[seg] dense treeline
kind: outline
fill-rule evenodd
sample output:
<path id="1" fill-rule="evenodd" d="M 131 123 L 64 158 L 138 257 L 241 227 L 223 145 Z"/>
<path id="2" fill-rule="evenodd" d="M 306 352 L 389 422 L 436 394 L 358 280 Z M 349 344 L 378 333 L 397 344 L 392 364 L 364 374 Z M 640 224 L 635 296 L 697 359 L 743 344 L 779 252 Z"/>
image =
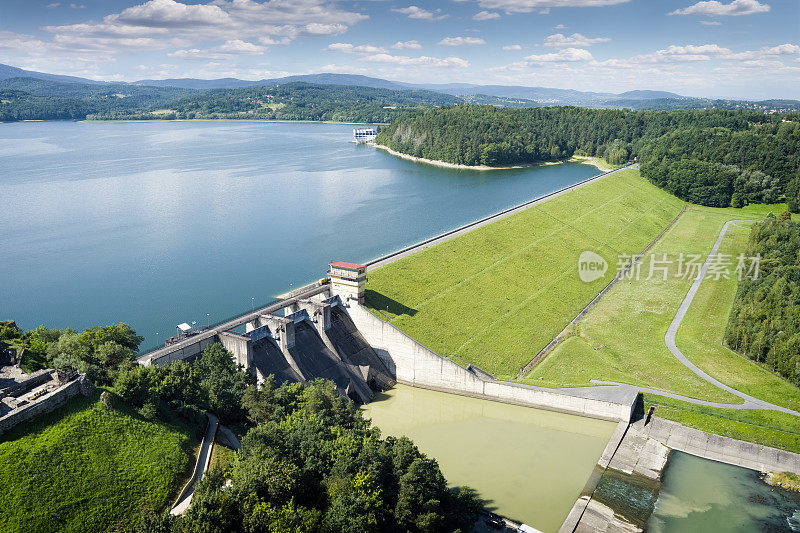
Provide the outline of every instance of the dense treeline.
<path id="1" fill-rule="evenodd" d="M 82 101 L 92 113 L 120 110 L 152 109 L 183 96 L 195 93 L 194 90 L 170 87 L 157 87 L 141 86 L 119 83 L 108 83 L 96 84 L 59 82 L 25 77 L 21 78 L 10 78 L 0 80 L 0 90 L 15 90 L 25 92 L 33 95 L 78 100 Z"/>
<path id="2" fill-rule="evenodd" d="M 730 347 L 757 361 L 762 362 L 796 384 L 800 385 L 800 291 L 800 223 L 791 221 L 787 212 L 779 217 L 770 216 L 753 228 L 745 255 L 749 257 L 761 256 L 759 276 L 755 279 L 745 279 L 740 282 L 736 298 L 730 316 L 725 338 Z"/>
<path id="3" fill-rule="evenodd" d="M 24 120 L 47 120 L 82 119 L 93 110 L 87 103 L 76 99 L 45 96 L 38 96 L 18 90 L 0 90 L 0 121 L 5 122 Z"/>
<path id="4" fill-rule="evenodd" d="M 710 206 L 740 206 L 753 202 L 775 202 L 784 194 L 797 188 L 792 183 L 800 178 L 800 114 L 775 115 L 738 111 L 639 111 L 566 107 L 519 109 L 461 105 L 447 108 L 429 110 L 396 120 L 379 134 L 377 142 L 398 151 L 418 157 L 466 165 L 502 166 L 560 160 L 575 155 L 599 156 L 612 164 L 620 164 L 637 156 L 643 175 L 683 199 Z"/>
<path id="5" fill-rule="evenodd" d="M 180 98 L 165 104 L 165 108 L 173 112 L 176 119 L 243 119 L 334 121 L 375 123 L 388 122 L 414 109 L 439 105 L 451 105 L 460 101 L 457 97 L 431 91 L 414 91 L 382 89 L 356 86 L 322 85 L 295 82 L 282 85 L 210 90 Z M 118 113 L 106 116 L 96 114 L 93 118 L 139 118 L 134 115 L 125 116 Z"/>
<path id="6" fill-rule="evenodd" d="M 115 392 L 145 419 L 171 421 L 181 416 L 202 430 L 203 412 L 214 412 L 226 426 L 239 428 L 244 435 L 241 448 L 230 465 L 208 471 L 195 491 L 189 510 L 181 517 L 146 509 L 131 530 L 139 532 L 356 532 L 470 532 L 484 504 L 470 489 L 449 489 L 436 461 L 425 456 L 408 438 L 380 438 L 380 431 L 372 426 L 354 403 L 340 396 L 333 382 L 318 379 L 308 384 L 277 384 L 271 375 L 258 387 L 252 374 L 236 364 L 230 353 L 217 343 L 210 346 L 193 362 L 179 361 L 163 366 L 141 366 L 132 358 L 142 339 L 127 324 L 90 328 L 83 332 L 43 328 L 23 332 L 12 322 L 0 322 L 0 342 L 24 349 L 23 362 L 34 365 L 85 371 L 96 383 Z"/>
<path id="7" fill-rule="evenodd" d="M 421 108 L 455 104 L 463 101 L 457 97 L 432 91 L 418 90 L 392 90 L 357 86 L 319 85 L 299 82 L 277 85 L 227 89 L 197 90 L 166 87 L 145 87 L 123 84 L 87 84 L 65 83 L 29 78 L 13 78 L 0 81 L 0 121 L 59 119 L 132 120 L 221 119 L 304 120 L 376 123 L 387 122 Z"/>

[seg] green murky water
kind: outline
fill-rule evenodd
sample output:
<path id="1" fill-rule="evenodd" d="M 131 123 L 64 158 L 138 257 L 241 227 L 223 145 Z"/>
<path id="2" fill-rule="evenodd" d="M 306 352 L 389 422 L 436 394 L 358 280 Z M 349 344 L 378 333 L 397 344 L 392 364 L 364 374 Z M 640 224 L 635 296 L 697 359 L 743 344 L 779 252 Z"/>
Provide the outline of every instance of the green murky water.
<path id="1" fill-rule="evenodd" d="M 469 485 L 478 491 L 498 513 L 526 523 L 547 533 L 557 531 L 583 488 L 615 427 L 613 423 L 398 385 L 365 407 L 365 416 L 381 429 L 384 435 L 409 436 L 423 452 L 437 459 L 446 478 L 452 485 Z"/>
<path id="2" fill-rule="evenodd" d="M 800 531 L 800 495 L 774 488 L 761 481 L 759 472 L 700 458 L 673 450 L 663 477 L 663 482 L 656 506 L 648 524 L 648 531 L 652 533 L 703 532 L 727 533 L 732 532 L 783 532 Z"/>

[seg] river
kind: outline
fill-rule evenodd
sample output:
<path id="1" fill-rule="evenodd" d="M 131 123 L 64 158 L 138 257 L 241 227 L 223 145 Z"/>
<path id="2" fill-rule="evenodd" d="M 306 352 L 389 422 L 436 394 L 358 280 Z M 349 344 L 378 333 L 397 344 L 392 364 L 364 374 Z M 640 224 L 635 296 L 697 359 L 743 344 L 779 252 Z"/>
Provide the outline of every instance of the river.
<path id="1" fill-rule="evenodd" d="M 672 450 L 663 478 L 663 483 L 652 515 L 648 524 L 647 530 L 654 533 L 712 532 L 719 533 L 742 533 L 759 531 L 780 532 L 800 531 L 800 495 L 769 486 L 760 479 L 761 474 L 755 471 L 705 459 Z"/>
<path id="2" fill-rule="evenodd" d="M 38 326 L 82 328 L 126 321 L 146 338 L 143 347 L 161 343 L 180 322 L 212 323 L 272 299 L 275 295 L 323 276 L 330 260 L 365 261 L 436 234 L 592 176 L 598 171 L 590 165 L 572 164 L 486 172 L 445 169 L 403 160 L 371 147 L 350 143 L 353 126 L 326 124 L 227 122 L 162 122 L 116 123 L 33 122 L 0 124 L 0 274 L 0 319 L 14 319 L 23 329 Z"/>

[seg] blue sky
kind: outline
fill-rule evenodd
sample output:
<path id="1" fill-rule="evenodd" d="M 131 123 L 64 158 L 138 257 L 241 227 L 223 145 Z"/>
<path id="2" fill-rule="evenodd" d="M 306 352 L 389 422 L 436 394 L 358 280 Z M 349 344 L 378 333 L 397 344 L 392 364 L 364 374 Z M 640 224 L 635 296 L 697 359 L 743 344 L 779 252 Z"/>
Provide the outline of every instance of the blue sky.
<path id="1" fill-rule="evenodd" d="M 411 82 L 463 82 L 541 86 L 610 92 L 638 89 L 662 89 L 693 96 L 800 99 L 800 2 L 793 0 L 375 0 L 346 1 L 302 0 L 87 0 L 72 2 L 45 0 L 0 0 L 0 62 L 24 68 L 108 80 L 180 77 L 260 79 L 295 74 L 326 72 L 352 73 Z"/>

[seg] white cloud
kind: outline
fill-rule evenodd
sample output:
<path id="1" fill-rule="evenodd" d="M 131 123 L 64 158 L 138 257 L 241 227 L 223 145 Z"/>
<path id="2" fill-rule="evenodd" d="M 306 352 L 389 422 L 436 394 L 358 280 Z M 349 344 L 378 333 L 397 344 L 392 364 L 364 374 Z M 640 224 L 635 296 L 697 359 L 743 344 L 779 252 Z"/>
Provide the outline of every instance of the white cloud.
<path id="1" fill-rule="evenodd" d="M 260 46 L 252 43 L 237 39 L 232 40 L 228 40 L 217 48 L 221 52 L 240 55 L 260 55 L 267 49 L 263 46 Z"/>
<path id="2" fill-rule="evenodd" d="M 414 5 L 412 5 L 405 8 L 399 8 L 391 9 L 392 12 L 400 13 L 406 15 L 411 19 L 426 20 L 430 21 L 437 20 L 443 20 L 450 16 L 446 14 L 440 14 L 442 9 L 438 9 L 433 12 L 424 9 Z"/>
<path id="3" fill-rule="evenodd" d="M 513 44 L 511 45 L 507 45 L 502 47 L 503 50 L 508 51 L 517 51 L 522 50 L 522 46 L 518 44 Z"/>
<path id="4" fill-rule="evenodd" d="M 69 7 L 72 9 L 85 9 L 86 6 L 83 4 L 79 4 L 71 3 Z"/>
<path id="5" fill-rule="evenodd" d="M 544 41 L 544 45 L 552 47 L 587 47 L 593 44 L 608 42 L 612 39 L 608 38 L 588 38 L 578 33 L 574 33 L 568 37 L 560 33 L 548 36 Z"/>
<path id="6" fill-rule="evenodd" d="M 737 16 L 754 14 L 768 12 L 771 7 L 767 4 L 762 4 L 755 0 L 734 0 L 727 5 L 717 0 L 709 0 L 707 1 L 701 1 L 686 8 L 676 10 L 670 13 L 670 15 L 695 15 L 718 16 Z"/>
<path id="7" fill-rule="evenodd" d="M 177 50 L 167 55 L 170 57 L 179 59 L 208 60 L 206 59 L 219 60 L 223 60 L 245 55 L 262 55 L 267 49 L 267 47 L 244 41 L 237 39 L 227 41 L 221 45 L 210 49 L 197 49 L 197 48 Z"/>
<path id="8" fill-rule="evenodd" d="M 447 37 L 441 40 L 438 45 L 454 47 L 456 46 L 469 45 L 482 45 L 487 43 L 484 39 L 475 37 L 460 37 Z"/>
<path id="9" fill-rule="evenodd" d="M 526 56 L 525 61 L 531 64 L 561 62 L 589 61 L 594 58 L 588 50 L 577 48 L 566 48 L 553 53 Z"/>
<path id="10" fill-rule="evenodd" d="M 384 53 L 388 51 L 384 48 L 371 45 L 360 45 L 356 46 L 349 43 L 332 43 L 323 50 L 354 54 L 355 53 L 369 54 Z"/>
<path id="11" fill-rule="evenodd" d="M 46 5 L 47 9 L 54 9 L 60 7 L 61 4 L 59 3 L 51 3 L 51 4 Z"/>
<path id="12" fill-rule="evenodd" d="M 393 44 L 390 48 L 397 50 L 408 49 L 421 49 L 422 45 L 418 41 L 414 40 L 407 41 L 399 41 Z"/>
<path id="13" fill-rule="evenodd" d="M 538 11 L 543 14 L 549 13 L 549 8 L 562 7 L 593 7 L 614 5 L 628 2 L 629 0 L 478 0 L 478 3 L 482 8 L 502 10 L 508 13 L 529 13 L 534 11 Z"/>
<path id="14" fill-rule="evenodd" d="M 709 61 L 714 57 L 719 58 L 731 57 L 732 52 L 730 49 L 714 44 L 706 44 L 704 45 L 672 45 L 668 47 L 649 54 L 641 54 L 633 57 L 631 61 L 642 63 L 677 62 L 686 62 Z"/>
<path id="15" fill-rule="evenodd" d="M 722 24 L 721 22 L 717 21 L 713 21 L 701 20 L 700 23 L 701 24 L 708 26 L 721 26 Z"/>
<path id="16" fill-rule="evenodd" d="M 454 67 L 461 68 L 469 67 L 469 62 L 463 59 L 456 57 L 439 58 L 426 56 L 413 57 L 387 54 L 376 54 L 363 57 L 362 61 L 377 63 L 384 63 L 405 66 L 434 67 L 437 68 L 450 68 Z"/>
<path id="17" fill-rule="evenodd" d="M 563 24 L 559 24 L 555 26 L 554 29 L 567 29 L 567 26 Z"/>
<path id="18" fill-rule="evenodd" d="M 346 31 L 350 25 L 369 18 L 362 14 L 343 10 L 325 0 L 269 0 L 262 2 L 251 0 L 214 0 L 208 3 L 186 4 L 172 0 L 149 0 L 125 9 L 118 13 L 105 16 L 102 20 L 59 26 L 46 26 L 44 30 L 54 34 L 54 42 L 112 53 L 122 51 L 131 47 L 161 49 L 179 46 L 186 48 L 193 43 L 217 40 L 258 39 L 271 36 L 280 36 L 291 40 L 302 34 L 317 35 L 337 35 Z"/>
<path id="19" fill-rule="evenodd" d="M 347 31 L 348 27 L 346 25 L 339 23 L 315 23 L 306 24 L 304 27 L 305 32 L 312 35 L 327 35 L 329 36 L 342 34 Z"/>
<path id="20" fill-rule="evenodd" d="M 484 11 L 479 12 L 472 17 L 472 19 L 478 21 L 482 21 L 500 18 L 500 14 L 494 12 Z"/>
<path id="21" fill-rule="evenodd" d="M 593 57 L 589 51 L 584 49 L 570 48 L 565 48 L 552 53 L 531 55 L 526 57 L 522 60 L 506 65 L 489 69 L 496 72 L 511 71 L 523 71 L 533 67 L 539 67 L 545 65 L 555 65 L 579 62 L 585 62 L 592 61 Z"/>

